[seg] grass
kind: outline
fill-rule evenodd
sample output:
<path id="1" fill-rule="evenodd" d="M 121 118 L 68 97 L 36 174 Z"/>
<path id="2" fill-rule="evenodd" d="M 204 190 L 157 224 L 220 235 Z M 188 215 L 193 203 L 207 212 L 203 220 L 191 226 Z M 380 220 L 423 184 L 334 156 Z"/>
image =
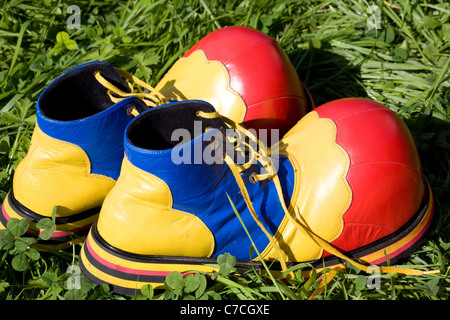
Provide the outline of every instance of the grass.
<path id="1" fill-rule="evenodd" d="M 420 153 L 425 173 L 434 191 L 436 219 L 424 244 L 403 263 L 409 267 L 424 269 L 440 269 L 441 274 L 414 277 L 391 274 L 381 275 L 380 289 L 369 289 L 366 284 L 370 276 L 350 266 L 347 271 L 336 276 L 318 298 L 333 300 L 345 299 L 447 300 L 450 292 L 449 268 L 450 230 L 450 58 L 450 4 L 444 0 L 426 1 L 380 1 L 348 0 L 326 1 L 206 1 L 73 1 L 81 10 L 81 29 L 67 29 L 68 3 L 61 1 L 13 0 L 0 3 L 0 200 L 4 198 L 11 186 L 15 168 L 27 152 L 35 121 L 35 105 L 38 95 L 50 81 L 68 69 L 87 61 L 104 60 L 129 71 L 153 86 L 184 52 L 209 32 L 228 25 L 244 25 L 259 29 L 278 41 L 288 55 L 318 105 L 342 97 L 366 97 L 379 101 L 399 114 L 410 128 Z M 96 286 L 82 276 L 75 278 L 77 270 L 67 269 L 76 264 L 78 244 L 70 251 L 16 258 L 14 265 L 12 260 L 22 252 L 0 250 L 0 299 L 84 299 L 95 300 L 132 299 L 137 297 L 124 297 L 111 293 L 106 286 Z M 165 292 L 159 294 L 146 286 L 140 299 L 207 299 L 307 299 L 318 284 L 320 273 L 305 280 L 298 270 L 293 270 L 297 276 L 287 283 L 277 282 L 278 287 L 253 270 L 248 271 L 236 270 L 230 257 L 221 258 L 220 265 L 226 265 L 204 286 L 204 280 L 199 276 L 183 280 L 174 274 L 170 278 Z M 70 279 L 78 279 L 81 290 L 70 289 Z M 29 263 L 23 271 L 21 267 L 24 259 Z M 22 239 L 15 227 L 15 239 Z"/>

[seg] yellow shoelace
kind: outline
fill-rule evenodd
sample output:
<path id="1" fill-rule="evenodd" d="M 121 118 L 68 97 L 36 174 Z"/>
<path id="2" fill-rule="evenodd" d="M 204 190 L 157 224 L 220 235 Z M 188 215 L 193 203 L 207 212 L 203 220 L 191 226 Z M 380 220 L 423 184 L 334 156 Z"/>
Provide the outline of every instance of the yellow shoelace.
<path id="1" fill-rule="evenodd" d="M 252 177 L 254 181 L 261 181 L 269 178 L 274 184 L 278 194 L 279 199 L 286 217 L 296 226 L 297 230 L 314 240 L 316 244 L 329 253 L 346 261 L 361 270 L 368 273 L 369 266 L 364 265 L 348 257 L 327 241 L 323 239 L 312 230 L 305 224 L 300 221 L 301 215 L 296 207 L 290 210 L 286 207 L 283 195 L 280 181 L 276 170 L 270 157 L 270 151 L 264 152 L 266 148 L 250 131 L 226 118 L 222 117 L 221 118 L 233 129 L 239 132 L 241 137 L 247 137 L 259 146 L 258 151 L 254 150 L 255 144 L 244 143 L 252 155 L 251 160 L 255 159 L 260 162 L 267 173 L 261 174 L 256 174 Z M 229 166 L 237 182 L 241 192 L 252 215 L 258 225 L 265 233 L 280 259 L 280 261 L 283 271 L 286 271 L 286 264 L 287 256 L 281 249 L 272 235 L 267 231 L 259 220 L 254 208 L 246 187 L 240 174 L 244 170 L 248 168 L 251 164 L 250 160 L 247 164 L 239 166 L 227 155 L 225 161 Z M 414 276 L 438 273 L 440 273 L 440 270 L 425 271 L 407 268 L 391 266 L 378 266 L 380 273 L 395 273 Z M 319 286 L 315 290 L 311 296 L 311 298 L 319 294 L 338 272 L 344 269 L 344 265 L 342 264 L 333 267 Z M 201 113 L 198 115 L 208 118 L 220 117 L 217 112 L 211 113 Z M 280 141 L 276 146 L 280 151 L 286 148 Z"/>
<path id="2" fill-rule="evenodd" d="M 147 107 L 153 107 L 170 102 L 165 96 L 148 84 L 127 72 L 121 69 L 115 68 L 115 69 L 121 76 L 130 81 L 140 86 L 135 89 L 131 83 L 127 82 L 131 92 L 129 93 L 123 91 L 116 87 L 103 77 L 99 71 L 95 72 L 94 75 L 98 82 L 108 89 L 107 92 L 112 102 L 116 103 L 128 97 L 137 97 L 143 100 Z M 134 116 L 138 115 L 136 108 L 131 111 Z M 144 92 L 140 87 L 148 90 L 150 92 Z M 139 92 L 135 92 L 136 89 Z"/>
<path id="3" fill-rule="evenodd" d="M 259 141 L 255 136 L 242 126 L 221 115 L 217 112 L 206 113 L 208 112 L 198 111 L 197 115 L 204 118 L 211 119 L 220 117 L 237 135 L 237 137 L 233 137 L 227 136 L 228 141 L 232 143 L 238 142 L 234 149 L 239 152 L 249 152 L 249 158 L 246 163 L 239 165 L 235 164 L 234 160 L 228 155 L 225 156 L 225 161 L 229 166 L 236 180 L 241 191 L 246 190 L 242 194 L 251 213 L 254 220 L 268 238 L 273 247 L 276 251 L 284 272 L 287 269 L 285 256 L 277 242 L 260 221 L 254 209 L 243 180 L 240 174 L 243 171 L 247 169 L 253 164 L 255 160 L 260 162 L 266 171 L 264 174 L 253 174 L 251 177 L 254 182 L 261 181 L 270 178 L 276 174 L 276 172 L 269 157 L 265 147 L 260 145 Z M 261 146 L 256 152 L 255 146 Z M 250 142 L 246 142 L 245 137 L 249 138 Z"/>

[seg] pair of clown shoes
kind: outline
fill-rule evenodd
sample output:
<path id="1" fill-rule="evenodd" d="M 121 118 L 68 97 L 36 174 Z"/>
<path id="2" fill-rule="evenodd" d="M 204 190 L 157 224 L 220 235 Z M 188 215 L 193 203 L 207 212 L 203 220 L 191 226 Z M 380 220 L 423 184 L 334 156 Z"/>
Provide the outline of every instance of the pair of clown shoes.
<path id="1" fill-rule="evenodd" d="M 75 236 L 86 237 L 80 255 L 80 266 L 87 277 L 97 283 L 108 283 L 117 293 L 132 294 L 145 284 L 162 287 L 166 276 L 173 271 L 195 271 L 212 272 L 218 256 L 227 252 L 236 257 L 238 267 L 247 268 L 258 266 L 261 259 L 277 262 L 271 266 L 280 274 L 299 262 L 308 262 L 315 266 L 340 268 L 346 260 L 364 270 L 371 264 L 382 265 L 407 256 L 421 244 L 432 221 L 433 199 L 430 188 L 423 174 L 417 150 L 408 128 L 395 113 L 376 102 L 359 98 L 338 99 L 316 107 L 287 56 L 276 42 L 259 31 L 242 27 L 228 27 L 210 33 L 180 58 L 154 88 L 131 75 L 104 62 L 92 62 L 71 69 L 53 81 L 42 93 L 37 102 L 37 121 L 28 154 L 16 169 L 12 188 L 3 204 L 0 219 L 4 228 L 10 218 L 29 219 L 31 223 L 29 233 L 38 237 L 37 221 L 51 215 L 56 205 L 56 231 L 45 244 L 57 248 L 64 247 Z M 384 266 L 384 271 L 421 275 L 422 271 Z M 260 254 L 251 256 L 251 246 Z"/>

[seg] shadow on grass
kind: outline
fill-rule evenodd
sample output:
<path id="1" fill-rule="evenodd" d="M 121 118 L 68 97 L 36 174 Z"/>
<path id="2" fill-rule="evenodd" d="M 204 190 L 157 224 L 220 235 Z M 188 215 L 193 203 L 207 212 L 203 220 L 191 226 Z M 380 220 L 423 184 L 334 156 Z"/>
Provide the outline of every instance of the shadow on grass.
<path id="1" fill-rule="evenodd" d="M 434 225 L 431 234 L 432 237 L 441 238 L 445 242 L 450 242 L 450 173 L 449 169 L 450 165 L 450 123 L 429 115 L 420 114 L 412 116 L 410 119 L 404 119 L 412 134 L 419 152 L 423 167 L 424 173 L 428 180 L 431 186 L 435 200 L 435 214 Z"/>
<path id="2" fill-rule="evenodd" d="M 342 56 L 327 50 L 328 45 L 323 43 L 321 48 L 311 48 L 307 50 L 300 49 L 287 53 L 297 71 L 301 79 L 310 92 L 317 106 L 319 106 L 327 102 L 341 98 L 350 97 L 357 97 L 368 98 L 367 94 L 360 80 L 360 72 L 359 68 L 351 65 L 351 63 Z"/>

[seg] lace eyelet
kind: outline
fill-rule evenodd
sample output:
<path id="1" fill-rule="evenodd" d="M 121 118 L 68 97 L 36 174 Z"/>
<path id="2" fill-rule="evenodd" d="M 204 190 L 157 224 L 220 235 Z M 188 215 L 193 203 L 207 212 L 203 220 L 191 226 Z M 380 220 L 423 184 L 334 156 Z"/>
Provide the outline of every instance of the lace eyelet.
<path id="1" fill-rule="evenodd" d="M 253 184 L 256 184 L 258 182 L 255 178 L 256 174 L 255 172 L 252 172 L 249 177 L 249 181 Z"/>
<path id="2" fill-rule="evenodd" d="M 127 115 L 130 116 L 135 116 L 136 113 L 140 113 L 139 112 L 137 109 L 134 105 L 128 105 L 126 108 L 127 112 Z"/>
<path id="3" fill-rule="evenodd" d="M 218 149 L 219 145 L 219 141 L 215 140 L 216 141 L 211 142 L 209 145 L 211 149 L 211 151 L 216 151 Z"/>

